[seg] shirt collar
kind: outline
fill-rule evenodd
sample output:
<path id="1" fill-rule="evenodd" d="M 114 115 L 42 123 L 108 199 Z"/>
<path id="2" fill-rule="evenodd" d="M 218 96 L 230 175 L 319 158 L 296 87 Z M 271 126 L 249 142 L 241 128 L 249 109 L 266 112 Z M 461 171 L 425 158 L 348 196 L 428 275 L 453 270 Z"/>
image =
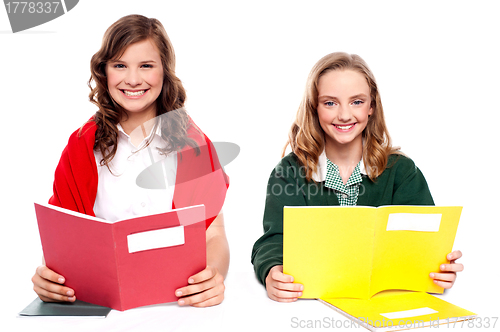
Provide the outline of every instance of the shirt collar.
<path id="1" fill-rule="evenodd" d="M 158 121 L 155 132 L 154 132 L 157 136 L 161 137 L 161 118 L 159 117 L 157 117 Z M 130 138 L 131 137 L 127 134 L 125 132 L 122 127 L 120 123 L 118 123 L 117 126 L 118 131 L 120 132 L 128 138 Z M 150 138 L 152 132 L 150 132 L 150 134 L 143 140 L 146 140 Z"/>
<path id="2" fill-rule="evenodd" d="M 323 182 L 326 180 L 327 170 L 327 159 L 325 150 L 323 150 L 318 159 L 317 170 L 313 173 L 312 178 L 314 181 L 319 182 Z M 360 166 L 360 173 L 364 175 L 368 175 L 367 174 L 363 160 L 364 159 L 361 159 Z"/>

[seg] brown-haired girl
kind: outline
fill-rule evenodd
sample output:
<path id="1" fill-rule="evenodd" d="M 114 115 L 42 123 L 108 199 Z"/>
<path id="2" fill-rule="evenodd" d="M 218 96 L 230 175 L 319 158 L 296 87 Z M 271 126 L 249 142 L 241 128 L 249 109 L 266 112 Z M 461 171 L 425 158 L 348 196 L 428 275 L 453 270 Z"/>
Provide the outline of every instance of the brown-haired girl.
<path id="1" fill-rule="evenodd" d="M 161 23 L 157 20 L 138 15 L 131 15 L 122 18 L 109 27 L 104 36 L 101 48 L 91 59 L 90 101 L 99 108 L 93 117 L 71 135 L 55 172 L 54 193 L 49 203 L 61 207 L 112 221 L 138 216 L 151 214 L 204 203 L 206 214 L 206 225 L 207 267 L 186 280 L 186 286 L 175 290 L 180 305 L 207 306 L 219 304 L 224 298 L 224 280 L 229 265 L 229 250 L 225 234 L 222 207 L 228 185 L 228 179 L 220 165 L 212 143 L 194 123 L 183 108 L 186 94 L 181 82 L 175 75 L 175 55 L 169 39 Z M 64 285 L 65 278 L 42 264 L 33 276 L 34 290 L 43 301 L 74 301 L 78 295 L 74 290 Z"/>
<path id="2" fill-rule="evenodd" d="M 434 205 L 433 200 L 424 177 L 413 161 L 393 147 L 385 124 L 382 105 L 375 78 L 366 64 L 359 56 L 339 52 L 330 54 L 319 60 L 309 74 L 305 93 L 290 131 L 287 144 L 291 146 L 292 152 L 283 158 L 273 171 L 269 179 L 263 223 L 264 235 L 255 243 L 252 254 L 252 262 L 258 278 L 266 287 L 268 295 L 271 299 L 282 302 L 293 302 L 302 295 L 303 285 L 293 282 L 293 276 L 283 274 L 283 206 L 314 206 L 337 205 L 347 206 L 416 205 Z M 441 265 L 441 272 L 429 274 L 435 283 L 444 288 L 452 287 L 458 271 L 463 270 L 463 265 L 454 262 L 462 255 L 460 251 L 454 251 L 446 256 L 451 263 Z"/>

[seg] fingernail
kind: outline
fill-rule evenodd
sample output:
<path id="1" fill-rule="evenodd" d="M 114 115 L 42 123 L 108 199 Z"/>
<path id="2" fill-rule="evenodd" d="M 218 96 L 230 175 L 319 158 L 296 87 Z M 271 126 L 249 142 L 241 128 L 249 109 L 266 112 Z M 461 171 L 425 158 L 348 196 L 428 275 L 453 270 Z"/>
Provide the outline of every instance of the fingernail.
<path id="1" fill-rule="evenodd" d="M 69 296 L 72 296 L 73 295 L 72 291 L 67 291 L 67 293 L 65 293 Z"/>
<path id="2" fill-rule="evenodd" d="M 63 282 L 64 284 L 64 278 L 60 277 L 62 278 L 58 278 L 58 282 L 62 284 Z"/>
<path id="3" fill-rule="evenodd" d="M 182 292 L 181 291 L 177 291 L 175 294 L 177 295 L 175 296 L 181 296 L 182 294 Z"/>
<path id="4" fill-rule="evenodd" d="M 441 265 L 440 268 L 442 270 L 446 269 L 445 268 L 445 265 Z"/>
<path id="5" fill-rule="evenodd" d="M 184 303 L 184 300 L 179 300 L 178 303 L 180 305 L 184 305 L 185 301 Z"/>
<path id="6" fill-rule="evenodd" d="M 299 297 L 302 296 L 302 292 L 299 292 L 299 296 L 298 294 Z"/>
<path id="7" fill-rule="evenodd" d="M 294 278 L 292 276 L 291 278 L 291 282 L 294 282 Z"/>
<path id="8" fill-rule="evenodd" d="M 434 273 L 430 273 L 430 278 L 434 278 Z"/>
<path id="9" fill-rule="evenodd" d="M 302 284 L 300 287 L 301 292 L 304 288 L 304 286 Z"/>
<path id="10" fill-rule="evenodd" d="M 188 281 L 188 283 L 194 283 L 194 279 L 190 278 Z"/>

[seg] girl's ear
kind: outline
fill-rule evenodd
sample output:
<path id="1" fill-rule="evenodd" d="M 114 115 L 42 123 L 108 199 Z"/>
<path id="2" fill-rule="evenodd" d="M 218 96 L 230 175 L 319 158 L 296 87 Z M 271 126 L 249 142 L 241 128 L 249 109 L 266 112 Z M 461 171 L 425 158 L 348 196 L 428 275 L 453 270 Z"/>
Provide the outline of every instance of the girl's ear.
<path id="1" fill-rule="evenodd" d="M 371 116 L 373 113 L 373 107 L 371 107 L 368 113 L 368 116 Z"/>

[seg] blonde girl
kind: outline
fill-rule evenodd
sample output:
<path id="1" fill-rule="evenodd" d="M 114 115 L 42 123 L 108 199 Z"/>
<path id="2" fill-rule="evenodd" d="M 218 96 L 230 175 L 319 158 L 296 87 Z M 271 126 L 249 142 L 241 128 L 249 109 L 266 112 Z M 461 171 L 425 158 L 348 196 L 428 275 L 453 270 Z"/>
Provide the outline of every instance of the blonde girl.
<path id="1" fill-rule="evenodd" d="M 283 158 L 272 172 L 269 180 L 263 221 L 264 235 L 255 243 L 252 253 L 252 261 L 258 279 L 265 285 L 269 298 L 282 302 L 289 302 L 297 300 L 305 286 L 293 282 L 293 276 L 283 274 L 283 206 L 318 206 L 335 205 L 350 206 L 355 205 L 370 206 L 393 205 L 434 205 L 433 200 L 424 177 L 413 161 L 393 147 L 385 123 L 381 99 L 374 76 L 364 61 L 357 54 L 331 53 L 319 60 L 309 74 L 304 95 L 288 137 L 292 152 Z M 453 285 L 457 272 L 463 270 L 463 265 L 454 262 L 461 257 L 461 251 L 454 251 L 446 256 L 452 263 L 441 265 L 441 271 L 429 274 L 435 283 L 448 289 Z"/>

